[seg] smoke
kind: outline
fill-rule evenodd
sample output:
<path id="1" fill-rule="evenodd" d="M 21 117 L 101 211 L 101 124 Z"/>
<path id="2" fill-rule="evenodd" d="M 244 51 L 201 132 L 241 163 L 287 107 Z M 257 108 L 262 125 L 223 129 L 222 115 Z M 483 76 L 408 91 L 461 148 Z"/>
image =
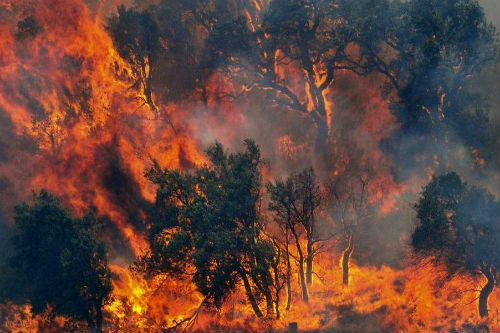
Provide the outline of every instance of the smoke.
<path id="1" fill-rule="evenodd" d="M 479 0 L 479 2 L 483 8 L 486 16 L 488 20 L 494 24 L 497 28 L 498 29 L 500 29 L 500 4 L 498 1 L 494 0 Z"/>

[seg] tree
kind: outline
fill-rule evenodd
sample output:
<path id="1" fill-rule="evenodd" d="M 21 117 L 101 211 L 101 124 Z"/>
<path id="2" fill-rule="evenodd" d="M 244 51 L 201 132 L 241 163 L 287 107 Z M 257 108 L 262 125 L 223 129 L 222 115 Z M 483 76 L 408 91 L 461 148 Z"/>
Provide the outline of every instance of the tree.
<path id="1" fill-rule="evenodd" d="M 233 18 L 246 14 L 256 16 L 256 6 L 262 6 L 261 1 L 250 2 L 245 0 L 211 0 L 207 1 L 193 0 L 182 1 L 170 0 L 163 0 L 153 4 L 147 3 L 136 3 L 135 7 L 127 8 L 121 5 L 118 9 L 118 15 L 111 17 L 108 23 L 108 30 L 121 57 L 131 65 L 137 81 L 135 86 L 146 96 L 146 102 L 154 112 L 158 112 L 155 101 L 166 103 L 187 98 L 200 98 L 207 106 L 208 98 L 208 80 L 213 72 L 213 68 L 205 50 L 205 44 L 217 21 Z"/>
<path id="2" fill-rule="evenodd" d="M 272 92 L 274 103 L 312 121 L 317 130 L 316 151 L 322 151 L 332 134 L 330 123 L 332 115 L 329 109 L 328 92 L 338 72 L 348 70 L 364 76 L 368 71 L 367 58 L 352 47 L 359 35 L 346 17 L 347 13 L 335 1 L 315 0 L 273 0 L 265 11 L 251 22 L 243 16 L 227 20 L 219 20 L 214 27 L 207 44 L 212 61 L 226 69 L 242 86 L 242 92 L 247 92 L 253 89 L 259 89 Z M 302 83 L 298 84 L 284 73 L 287 71 L 300 79 Z"/>
<path id="3" fill-rule="evenodd" d="M 19 291 L 31 304 L 33 313 L 40 313 L 48 307 L 55 313 L 86 321 L 91 333 L 102 333 L 102 308 L 109 301 L 112 288 L 110 271 L 107 264 L 106 249 L 103 243 L 96 237 L 97 219 L 91 211 L 80 219 L 73 219 L 62 206 L 58 198 L 43 190 L 38 194 L 34 194 L 32 205 L 24 203 L 15 207 L 15 221 L 17 232 L 13 239 L 15 254 L 10 261 L 24 290 Z"/>
<path id="4" fill-rule="evenodd" d="M 157 65 L 161 46 L 159 37 L 158 26 L 149 13 L 145 12 L 138 12 L 132 9 L 127 9 L 122 5 L 118 7 L 118 15 L 111 17 L 106 28 L 112 37 L 113 43 L 118 53 L 124 60 L 130 64 L 133 72 L 135 81 L 133 87 L 139 90 L 140 93 L 144 94 L 145 101 L 157 119 L 158 115 L 158 108 L 153 99 L 153 78 Z"/>
<path id="5" fill-rule="evenodd" d="M 283 232 L 284 230 L 284 247 L 286 267 L 286 271 L 285 276 L 287 288 L 287 297 L 286 310 L 289 310 L 291 306 L 292 298 L 291 278 L 292 272 L 290 256 L 290 229 L 295 226 L 297 219 L 294 208 L 294 202 L 296 202 L 294 184 L 289 177 L 286 182 L 277 179 L 274 184 L 268 183 L 265 185 L 270 196 L 269 210 L 275 213 L 275 220 Z M 304 301 L 308 301 L 307 287 L 304 281 L 303 261 L 304 263 L 302 249 L 298 247 L 297 251 L 299 256 L 299 279 L 301 287 L 303 299 Z"/>
<path id="6" fill-rule="evenodd" d="M 145 175 L 157 187 L 155 216 L 151 219 L 150 230 L 150 251 L 139 259 L 135 265 L 136 269 L 149 275 L 168 274 L 175 277 L 190 278 L 205 297 L 204 303 L 220 308 L 225 300 L 237 287 L 242 285 L 252 308 L 258 318 L 263 316 L 260 306 L 260 299 L 264 299 L 268 315 L 273 315 L 279 307 L 277 303 L 280 289 L 279 274 L 275 271 L 279 268 L 280 256 L 273 243 L 263 232 L 264 225 L 260 215 L 261 187 L 261 167 L 263 163 L 258 146 L 252 140 L 245 140 L 245 152 L 228 155 L 219 143 L 206 150 L 210 164 L 190 171 L 182 172 L 163 169 L 157 164 Z"/>
<path id="7" fill-rule="evenodd" d="M 373 16 L 390 18 L 376 20 L 376 24 L 370 28 L 361 29 L 366 37 L 361 40 L 362 47 L 373 67 L 386 76 L 395 89 L 397 97 L 391 107 L 401 125 L 400 130 L 395 133 L 392 139 L 396 141 L 411 137 L 421 141 L 426 140 L 426 144 L 410 145 L 411 151 L 396 151 L 400 145 L 396 144 L 387 146 L 401 155 L 400 166 L 408 162 L 408 153 L 420 154 L 423 149 L 432 149 L 431 156 L 435 154 L 443 158 L 443 151 L 450 151 L 439 147 L 451 141 L 452 136 L 458 137 L 472 152 L 476 151 L 483 158 L 491 160 L 494 142 L 488 129 L 489 123 L 486 99 L 474 90 L 474 78 L 480 77 L 483 70 L 499 62 L 498 36 L 493 25 L 487 22 L 480 4 L 474 0 L 411 0 L 413 1 L 389 2 L 382 6 L 375 6 L 359 17 L 368 17 Z M 356 24 L 368 27 L 368 22 L 375 22 L 368 19 Z"/>
<path id="8" fill-rule="evenodd" d="M 345 287 L 349 284 L 349 271 L 350 259 L 354 252 L 356 243 L 363 228 L 363 224 L 367 222 L 372 213 L 368 195 L 369 186 L 373 172 L 368 166 L 367 168 L 350 172 L 336 176 L 328 185 L 328 195 L 331 206 L 330 213 L 340 229 L 343 239 L 344 249 L 342 253 L 342 282 Z"/>
<path id="9" fill-rule="evenodd" d="M 215 13 L 216 9 L 214 1 L 186 1 L 164 0 L 156 4 L 143 8 L 152 18 L 157 26 L 160 43 L 160 48 L 152 82 L 155 94 L 165 103 L 176 101 L 191 97 L 198 91 L 203 101 L 207 105 L 207 81 L 211 73 L 211 68 L 205 66 L 204 44 L 216 17 Z"/>
<path id="10" fill-rule="evenodd" d="M 312 169 L 307 169 L 297 174 L 293 174 L 284 181 L 278 179 L 273 183 L 269 182 L 266 186 L 270 197 L 269 210 L 273 212 L 275 216 L 275 220 L 285 233 L 285 255 L 287 270 L 287 281 L 288 295 L 287 308 L 289 308 L 291 297 L 291 287 L 290 278 L 291 274 L 290 255 L 290 238 L 294 241 L 297 254 L 297 262 L 299 273 L 299 282 L 302 293 L 302 298 L 305 302 L 309 301 L 308 289 L 307 285 L 312 283 L 313 264 L 315 256 L 319 253 L 322 247 L 318 244 L 323 241 L 319 236 L 316 213 L 321 202 L 321 195 Z M 302 239 L 301 234 L 305 234 L 306 248 L 305 250 L 301 244 Z"/>
<path id="11" fill-rule="evenodd" d="M 317 229 L 317 215 L 318 209 L 321 203 L 321 194 L 313 169 L 311 168 L 299 173 L 297 177 L 299 196 L 302 200 L 301 204 L 303 213 L 301 222 L 306 234 L 306 281 L 308 285 L 312 284 L 313 261 L 320 249 L 316 244 L 324 240 L 318 238 L 319 233 Z"/>
<path id="12" fill-rule="evenodd" d="M 437 262 L 445 264 L 450 276 L 460 273 L 465 274 L 482 275 L 486 278 L 487 282 L 480 291 L 478 306 L 480 317 L 488 316 L 487 301 L 497 282 L 500 264 L 500 254 L 498 250 L 500 243 L 500 202 L 486 190 L 467 185 L 454 171 L 438 177 L 433 177 L 432 181 L 424 187 L 419 200 L 414 206 L 417 213 L 417 226 L 411 237 L 411 244 L 416 253 L 420 255 L 433 257 Z"/>

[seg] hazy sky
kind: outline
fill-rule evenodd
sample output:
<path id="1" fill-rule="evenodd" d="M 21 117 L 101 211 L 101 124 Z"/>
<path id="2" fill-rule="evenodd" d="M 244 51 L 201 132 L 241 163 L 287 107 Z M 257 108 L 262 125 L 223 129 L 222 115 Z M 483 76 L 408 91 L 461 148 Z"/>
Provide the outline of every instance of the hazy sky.
<path id="1" fill-rule="evenodd" d="M 479 2 L 483 5 L 486 14 L 489 19 L 490 20 L 495 24 L 498 29 L 500 29 L 500 0 L 480 0 Z"/>

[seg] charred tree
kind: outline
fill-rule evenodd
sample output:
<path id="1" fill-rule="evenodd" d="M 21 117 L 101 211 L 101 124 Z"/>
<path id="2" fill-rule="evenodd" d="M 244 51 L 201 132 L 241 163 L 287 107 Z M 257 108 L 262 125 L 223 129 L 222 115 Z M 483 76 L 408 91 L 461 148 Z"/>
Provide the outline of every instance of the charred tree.
<path id="1" fill-rule="evenodd" d="M 286 282 L 287 294 L 286 311 L 290 310 L 292 301 L 291 277 L 292 272 L 291 265 L 289 249 L 290 245 L 289 244 L 290 240 L 289 239 L 289 230 L 288 226 L 285 226 L 285 240 L 286 272 Z"/>
<path id="2" fill-rule="evenodd" d="M 246 293 L 247 297 L 254 312 L 257 317 L 261 318 L 264 316 L 261 310 L 260 309 L 254 294 L 247 276 L 245 272 L 240 272 L 240 275 L 242 279 Z"/>
<path id="3" fill-rule="evenodd" d="M 342 263 L 343 277 L 342 282 L 344 286 L 348 286 L 349 282 L 349 264 L 350 258 L 354 250 L 354 245 L 353 236 L 348 234 L 347 239 L 347 247 L 343 252 L 342 259 Z"/>
<path id="4" fill-rule="evenodd" d="M 492 268 L 489 267 L 482 270 L 481 271 L 486 278 L 487 279 L 487 283 L 483 286 L 480 292 L 479 299 L 478 308 L 479 306 L 479 313 L 481 317 L 487 317 L 488 315 L 488 298 L 494 289 L 495 285 L 495 278 L 492 272 Z"/>
<path id="5" fill-rule="evenodd" d="M 301 197 L 302 215 L 301 223 L 305 231 L 306 237 L 306 256 L 305 260 L 306 266 L 306 282 L 308 285 L 312 284 L 313 262 L 318 250 L 317 245 L 318 241 L 318 234 L 316 230 L 316 213 L 321 202 L 321 194 L 314 173 L 312 169 L 307 169 L 297 175 L 297 179 L 299 194 L 300 199 Z"/>
<path id="6" fill-rule="evenodd" d="M 302 248 L 300 244 L 300 238 L 294 228 L 292 231 L 294 238 L 298 257 L 297 262 L 298 268 L 299 284 L 301 288 L 302 296 L 303 301 L 307 303 L 309 300 L 308 288 L 307 287 L 304 266 L 305 259 L 304 254 Z"/>
<path id="7" fill-rule="evenodd" d="M 300 223 L 301 212 L 299 210 L 299 194 L 297 190 L 297 185 L 291 176 L 286 181 L 276 180 L 274 184 L 269 182 L 266 186 L 272 200 L 269 204 L 269 208 L 275 215 L 275 220 L 285 233 L 285 244 L 287 260 L 287 281 L 289 300 L 291 300 L 291 280 L 290 247 L 290 236 L 293 240 L 297 254 L 296 260 L 298 268 L 299 285 L 301 290 L 303 301 L 308 302 L 309 298 L 305 278 L 304 264 L 305 258 L 300 242 L 300 238 L 297 230 Z M 289 303 L 287 300 L 287 309 Z"/>

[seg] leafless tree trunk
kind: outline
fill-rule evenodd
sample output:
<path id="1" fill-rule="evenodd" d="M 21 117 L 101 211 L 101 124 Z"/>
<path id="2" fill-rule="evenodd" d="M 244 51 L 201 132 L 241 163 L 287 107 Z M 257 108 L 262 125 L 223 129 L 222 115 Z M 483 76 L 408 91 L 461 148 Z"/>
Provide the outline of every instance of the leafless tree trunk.
<path id="1" fill-rule="evenodd" d="M 286 229 L 286 236 L 285 234 L 286 240 L 286 254 L 285 252 L 286 258 L 286 262 L 287 268 L 286 275 L 287 295 L 287 299 L 286 308 L 287 312 L 291 307 L 292 298 L 291 281 L 291 266 L 289 250 L 289 231 L 287 227 Z"/>
<path id="2" fill-rule="evenodd" d="M 245 273 L 240 271 L 239 273 L 243 281 L 247 297 L 251 305 L 254 312 L 257 317 L 262 318 L 263 314 L 258 305 L 252 290 L 251 287 L 250 283 Z"/>
<path id="3" fill-rule="evenodd" d="M 344 250 L 342 259 L 343 279 L 343 284 L 344 286 L 348 286 L 349 282 L 349 261 L 354 249 L 354 244 L 352 235 L 348 236 L 347 248 Z"/>
<path id="4" fill-rule="evenodd" d="M 301 287 L 303 301 L 308 302 L 309 302 L 309 298 L 307 286 L 305 277 L 304 266 L 304 255 L 302 249 L 300 245 L 299 238 L 295 231 L 292 229 L 293 236 L 294 236 L 298 254 L 298 261 L 299 279 L 299 283 Z"/>
<path id="5" fill-rule="evenodd" d="M 483 269 L 482 270 L 483 275 L 487 278 L 487 283 L 483 287 L 480 292 L 479 299 L 479 313 L 481 317 L 487 317 L 488 315 L 488 298 L 489 296 L 492 292 L 494 288 L 495 283 L 495 279 L 490 267 Z"/>
<path id="6" fill-rule="evenodd" d="M 307 245 L 306 268 L 306 281 L 308 285 L 312 285 L 312 281 L 313 263 L 315 253 L 314 252 L 314 227 L 315 223 L 314 212 L 312 212 L 311 217 L 311 219 L 309 225 L 309 230 L 307 230 Z"/>

